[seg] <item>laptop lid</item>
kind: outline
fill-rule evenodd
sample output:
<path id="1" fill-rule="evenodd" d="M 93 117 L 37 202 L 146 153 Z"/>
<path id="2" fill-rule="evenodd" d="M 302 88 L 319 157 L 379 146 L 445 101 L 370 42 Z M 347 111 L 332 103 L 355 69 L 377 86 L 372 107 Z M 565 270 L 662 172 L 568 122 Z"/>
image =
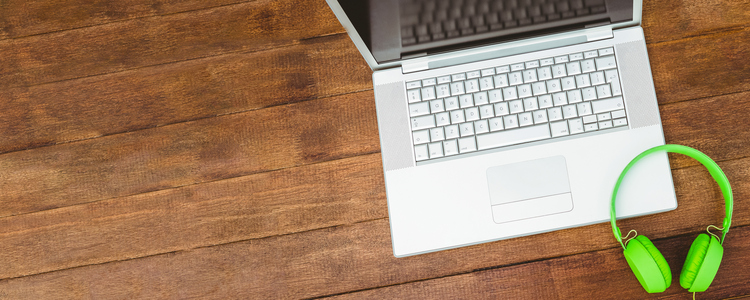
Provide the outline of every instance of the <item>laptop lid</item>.
<path id="1" fill-rule="evenodd" d="M 510 45 L 531 39 L 540 40 L 547 37 L 560 39 L 583 34 L 591 34 L 592 28 L 608 30 L 640 24 L 642 0 L 326 0 L 370 66 L 374 70 L 401 66 L 405 60 L 415 60 L 443 56 L 467 50 L 501 44 Z M 564 46 L 566 42 L 555 42 L 542 49 Z M 584 39 L 569 39 L 569 44 L 588 41 Z"/>

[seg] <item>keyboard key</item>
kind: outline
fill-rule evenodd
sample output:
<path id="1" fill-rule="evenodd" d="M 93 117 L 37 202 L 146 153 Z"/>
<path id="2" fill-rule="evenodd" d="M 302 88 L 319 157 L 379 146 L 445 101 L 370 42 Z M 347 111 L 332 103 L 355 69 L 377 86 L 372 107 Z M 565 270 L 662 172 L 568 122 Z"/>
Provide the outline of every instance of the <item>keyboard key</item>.
<path id="1" fill-rule="evenodd" d="M 548 108 L 553 106 L 553 103 L 552 96 L 548 94 L 547 95 L 543 95 L 538 97 L 538 101 L 540 109 L 541 108 Z"/>
<path id="2" fill-rule="evenodd" d="M 599 122 L 599 129 L 603 129 L 612 128 L 613 126 L 612 121 L 605 121 L 603 122 Z"/>
<path id="3" fill-rule="evenodd" d="M 575 54 L 570 54 L 569 57 L 571 61 L 582 60 L 584 58 L 582 53 L 573 53 Z"/>
<path id="4" fill-rule="evenodd" d="M 613 126 L 616 127 L 623 126 L 627 125 L 627 122 L 625 118 L 621 118 L 613 120 Z"/>
<path id="5" fill-rule="evenodd" d="M 504 124 L 504 128 L 509 129 L 518 127 L 518 120 L 517 115 L 509 115 L 503 117 Z"/>
<path id="6" fill-rule="evenodd" d="M 590 78 L 588 74 L 583 74 L 575 76 L 576 80 L 576 84 L 578 88 L 588 87 L 591 85 Z"/>
<path id="7" fill-rule="evenodd" d="M 464 73 L 460 73 L 462 74 L 455 74 L 451 76 L 453 82 L 466 80 L 466 77 Z"/>
<path id="8" fill-rule="evenodd" d="M 445 138 L 448 139 L 458 138 L 460 135 L 460 133 L 458 125 L 449 125 L 444 128 L 445 132 Z"/>
<path id="9" fill-rule="evenodd" d="M 584 116 L 592 114 L 590 103 L 591 102 L 584 102 L 577 104 L 577 105 L 579 116 Z"/>
<path id="10" fill-rule="evenodd" d="M 561 78 L 567 76 L 567 74 L 565 64 L 558 64 L 552 66 L 552 73 L 554 78 Z"/>
<path id="11" fill-rule="evenodd" d="M 598 126 L 597 123 L 592 123 L 590 124 L 585 124 L 584 127 L 586 132 L 593 131 L 594 131 L 598 130 Z"/>
<path id="12" fill-rule="evenodd" d="M 443 144 L 444 155 L 447 156 L 458 154 L 458 149 L 457 142 L 454 138 L 453 140 L 444 141 Z"/>
<path id="13" fill-rule="evenodd" d="M 597 70 L 603 70 L 616 68 L 616 65 L 614 56 L 604 56 L 606 57 L 602 57 L 596 58 L 596 62 Z"/>
<path id="14" fill-rule="evenodd" d="M 567 99 L 566 93 L 562 92 L 561 93 L 557 93 L 552 96 L 554 103 L 555 106 L 560 106 L 568 104 Z"/>
<path id="15" fill-rule="evenodd" d="M 481 72 L 479 71 L 471 71 L 466 73 L 466 78 L 469 79 L 477 78 L 481 77 Z"/>
<path id="16" fill-rule="evenodd" d="M 596 92 L 595 88 L 591 87 L 587 88 L 582 89 L 582 93 L 583 99 L 584 101 L 588 101 L 592 100 L 597 99 L 596 94 Z"/>
<path id="17" fill-rule="evenodd" d="M 476 151 L 477 150 L 475 138 L 472 136 L 464 138 L 461 138 L 458 140 L 459 148 L 460 153 L 464 153 Z"/>
<path id="18" fill-rule="evenodd" d="M 415 145 L 422 144 L 424 144 L 430 142 L 429 138 L 429 134 L 428 130 L 421 130 L 419 131 L 414 131 L 413 134 L 413 141 Z"/>
<path id="19" fill-rule="evenodd" d="M 480 114 L 481 119 L 486 119 L 494 117 L 494 109 L 492 105 L 485 105 L 479 108 Z"/>
<path id="20" fill-rule="evenodd" d="M 604 99 L 600 100 L 592 101 L 593 112 L 597 114 L 610 111 L 624 109 L 623 101 L 622 97 L 615 97 L 613 98 Z"/>
<path id="21" fill-rule="evenodd" d="M 497 75 L 498 74 L 510 72 L 510 67 L 508 66 L 500 66 L 502 67 L 497 67 L 495 70 Z"/>
<path id="22" fill-rule="evenodd" d="M 445 99 L 445 104 L 446 110 L 453 110 L 459 108 L 459 102 L 458 97 L 449 97 Z"/>
<path id="23" fill-rule="evenodd" d="M 450 95 L 450 88 L 448 84 L 441 84 L 436 87 L 437 97 L 438 98 L 442 98 L 449 97 Z"/>
<path id="24" fill-rule="evenodd" d="M 473 98 L 473 96 L 469 94 L 464 94 L 466 95 L 461 95 L 459 98 L 460 107 L 462 108 L 466 108 L 471 107 L 474 105 Z"/>
<path id="25" fill-rule="evenodd" d="M 465 92 L 464 87 L 464 83 L 462 82 L 455 82 L 450 84 L 451 94 L 452 95 L 454 96 L 464 94 Z"/>
<path id="26" fill-rule="evenodd" d="M 581 73 L 581 67 L 578 61 L 574 62 L 571 62 L 566 64 L 567 71 L 568 75 L 576 75 Z"/>
<path id="27" fill-rule="evenodd" d="M 568 102 L 569 103 L 578 103 L 582 101 L 582 99 L 581 90 L 572 90 L 567 92 Z"/>
<path id="28" fill-rule="evenodd" d="M 554 108 L 550 108 L 546 111 L 548 112 L 548 117 L 549 121 L 553 121 L 562 120 L 563 118 L 562 111 L 560 107 L 552 107 Z"/>
<path id="29" fill-rule="evenodd" d="M 474 127 L 473 122 L 467 122 L 459 125 L 459 128 L 461 137 L 471 136 L 474 135 Z"/>
<path id="30" fill-rule="evenodd" d="M 554 59 L 552 58 L 547 58 L 545 59 L 541 59 L 540 62 L 540 66 L 546 66 L 553 65 L 554 63 Z"/>
<path id="31" fill-rule="evenodd" d="M 526 61 L 525 66 L 528 69 L 535 68 L 539 67 L 539 61 L 535 61 L 537 60 L 533 61 L 527 62 Z"/>
<path id="32" fill-rule="evenodd" d="M 415 155 L 416 161 L 421 161 L 426 160 L 429 158 L 428 153 L 428 149 L 427 145 L 419 145 L 415 146 Z"/>
<path id="33" fill-rule="evenodd" d="M 532 89 L 530 84 L 524 84 L 517 87 L 518 95 L 519 98 L 523 98 L 532 96 Z"/>
<path id="34" fill-rule="evenodd" d="M 465 92 L 468 93 L 472 93 L 476 92 L 480 90 L 478 79 L 473 79 L 465 81 Z"/>
<path id="35" fill-rule="evenodd" d="M 531 70 L 527 70 L 523 71 L 523 78 L 525 83 L 529 83 L 536 82 L 537 80 L 537 71 L 534 69 L 529 69 Z"/>
<path id="36" fill-rule="evenodd" d="M 596 71 L 595 64 L 593 59 L 588 59 L 581 62 L 581 70 L 584 74 L 585 73 Z"/>
<path id="37" fill-rule="evenodd" d="M 442 99 L 439 99 L 428 102 L 430 103 L 430 110 L 432 114 L 445 111 L 445 109 L 444 104 Z"/>
<path id="38" fill-rule="evenodd" d="M 424 116 L 411 118 L 412 131 L 413 130 L 418 130 L 425 129 L 433 127 L 435 127 L 435 120 L 433 115 L 428 115 Z"/>
<path id="39" fill-rule="evenodd" d="M 507 74 L 502 74 L 494 76 L 494 79 L 495 87 L 498 88 L 510 86 L 509 85 Z"/>
<path id="40" fill-rule="evenodd" d="M 556 64 L 565 63 L 569 61 L 568 56 L 566 55 L 562 56 L 559 56 L 554 58 Z"/>
<path id="41" fill-rule="evenodd" d="M 437 142 L 439 143 L 432 143 L 428 145 L 429 155 L 430 159 L 436 158 L 443 157 L 443 151 L 442 142 Z"/>
<path id="42" fill-rule="evenodd" d="M 604 75 L 604 73 L 600 71 L 601 72 L 595 72 L 590 74 L 591 82 L 593 86 L 598 85 L 606 83 Z"/>
<path id="43" fill-rule="evenodd" d="M 486 92 L 479 92 L 473 94 L 474 100 L 474 105 L 481 105 L 489 103 L 488 98 L 488 93 Z"/>
<path id="44" fill-rule="evenodd" d="M 419 102 L 417 103 L 409 104 L 409 106 L 410 116 L 414 117 L 429 114 L 430 107 L 430 103 L 428 102 Z"/>
<path id="45" fill-rule="evenodd" d="M 406 87 L 408 89 L 421 88 L 421 82 L 419 81 L 413 81 L 411 82 L 407 82 Z"/>
<path id="46" fill-rule="evenodd" d="M 597 120 L 600 121 L 604 121 L 612 119 L 610 113 L 603 113 L 601 114 L 597 114 Z"/>
<path id="47" fill-rule="evenodd" d="M 455 110 L 450 112 L 451 118 L 451 122 L 452 124 L 456 124 L 465 122 L 465 120 L 464 111 L 459 109 L 460 110 Z"/>
<path id="48" fill-rule="evenodd" d="M 519 98 L 518 97 L 516 87 L 509 87 L 503 89 L 503 99 L 507 101 L 507 100 L 511 100 Z"/>
<path id="49" fill-rule="evenodd" d="M 536 97 L 531 97 L 523 99 L 524 109 L 525 111 L 529 111 L 536 110 L 539 108 Z"/>
<path id="50" fill-rule="evenodd" d="M 522 100 L 515 100 L 509 102 L 510 113 L 513 114 L 519 113 L 524 111 L 523 104 Z"/>
<path id="51" fill-rule="evenodd" d="M 523 70 L 524 68 L 524 64 L 522 63 L 516 63 L 518 64 L 514 64 L 510 65 L 511 71 L 516 71 Z"/>
<path id="52" fill-rule="evenodd" d="M 578 117 L 576 106 L 571 104 L 572 105 L 567 105 L 563 107 L 562 108 L 564 119 L 569 119 L 573 118 Z"/>
<path id="53" fill-rule="evenodd" d="M 444 129 L 441 127 L 436 127 L 438 128 L 433 128 L 429 130 L 430 136 L 430 140 L 434 142 L 437 141 L 441 141 L 445 139 L 444 133 Z"/>
<path id="54" fill-rule="evenodd" d="M 479 80 L 480 88 L 480 90 L 485 91 L 489 90 L 494 89 L 494 84 L 493 77 L 484 77 Z"/>
<path id="55" fill-rule="evenodd" d="M 531 112 L 526 112 L 518 115 L 519 121 L 519 125 L 523 127 L 524 126 L 528 126 L 533 124 L 533 117 Z"/>
<path id="56" fill-rule="evenodd" d="M 612 47 L 608 48 L 602 49 L 599 50 L 599 56 L 612 55 L 614 54 L 614 51 Z"/>
<path id="57" fill-rule="evenodd" d="M 487 120 L 479 120 L 474 122 L 474 126 L 476 134 L 480 134 L 489 132 L 489 129 Z"/>
<path id="58" fill-rule="evenodd" d="M 547 80 L 552 78 L 552 72 L 551 67 L 547 66 L 548 67 L 544 67 L 537 69 L 538 77 L 539 80 Z"/>
<path id="59" fill-rule="evenodd" d="M 625 111 L 623 110 L 612 111 L 611 114 L 612 118 L 615 119 L 625 117 Z"/>
<path id="60" fill-rule="evenodd" d="M 502 89 L 497 89 L 489 91 L 488 96 L 489 101 L 490 103 L 494 103 L 498 102 L 503 101 L 502 94 Z"/>
<path id="61" fill-rule="evenodd" d="M 571 90 L 576 88 L 575 80 L 574 77 L 570 76 L 571 77 L 565 77 L 561 79 L 562 89 L 565 91 Z"/>
<path id="62" fill-rule="evenodd" d="M 596 115 L 590 115 L 583 117 L 583 123 L 586 124 L 595 123 L 597 122 L 597 118 Z"/>
<path id="63" fill-rule="evenodd" d="M 568 122 L 569 130 L 571 134 L 576 134 L 584 132 L 584 126 L 580 117 L 575 119 L 568 120 Z"/>
<path id="64" fill-rule="evenodd" d="M 497 117 L 489 120 L 489 127 L 491 132 L 502 130 L 504 129 L 503 125 L 503 121 L 501 117 Z"/>
<path id="65" fill-rule="evenodd" d="M 610 86 L 607 84 L 603 84 L 605 85 L 600 85 L 596 87 L 597 93 L 598 98 L 607 98 L 612 96 L 611 89 L 610 91 Z"/>
<path id="66" fill-rule="evenodd" d="M 428 86 L 430 87 L 423 88 L 421 89 L 422 99 L 423 100 L 432 100 L 436 98 L 435 90 L 433 86 Z"/>
<path id="67" fill-rule="evenodd" d="M 509 113 L 509 111 L 508 102 L 500 102 L 502 103 L 497 103 L 494 105 L 495 113 L 496 116 L 501 116 L 508 115 Z"/>
<path id="68" fill-rule="evenodd" d="M 420 89 L 414 89 L 412 90 L 408 90 L 407 93 L 408 102 L 411 103 L 417 102 L 421 101 L 421 94 Z"/>
<path id="69" fill-rule="evenodd" d="M 541 109 L 533 112 L 534 123 L 539 124 L 548 122 L 547 116 L 547 112 L 545 109 Z"/>
<path id="70" fill-rule="evenodd" d="M 478 107 L 470 107 L 472 108 L 465 109 L 464 112 L 466 121 L 474 121 L 479 119 L 480 117 Z"/>
<path id="71" fill-rule="evenodd" d="M 513 72 L 508 75 L 510 85 L 512 86 L 514 85 L 518 85 L 523 83 L 522 74 L 521 72 Z"/>
<path id="72" fill-rule="evenodd" d="M 427 79 L 423 79 L 422 81 L 422 85 L 424 86 L 428 86 L 435 85 L 436 83 L 436 79 L 434 78 L 431 78 Z"/>
<path id="73" fill-rule="evenodd" d="M 541 124 L 539 125 L 535 125 L 513 130 L 500 131 L 477 136 L 477 143 L 480 150 L 488 149 L 498 147 L 512 145 L 521 143 L 535 141 L 550 138 L 549 126 L 546 124 Z"/>
<path id="74" fill-rule="evenodd" d="M 534 97 L 535 96 L 544 94 L 548 91 L 546 91 L 546 86 L 545 82 L 536 82 L 532 84 L 532 89 Z"/>
<path id="75" fill-rule="evenodd" d="M 481 76 L 485 77 L 486 76 L 496 75 L 495 74 L 495 69 L 493 68 L 489 68 L 491 69 L 487 69 L 481 70 Z"/>
<path id="76" fill-rule="evenodd" d="M 584 52 L 584 58 L 588 59 L 589 58 L 597 57 L 598 55 L 598 54 L 597 50 L 591 50 L 593 51 L 588 51 Z"/>
<path id="77" fill-rule="evenodd" d="M 612 89 L 612 93 L 614 96 L 618 96 L 622 95 L 622 93 L 618 75 L 616 70 L 606 70 L 605 75 L 607 82 L 611 84 Z"/>
<path id="78" fill-rule="evenodd" d="M 448 112 L 442 112 L 444 113 L 439 113 L 435 115 L 436 121 L 436 125 L 438 126 L 442 126 L 449 125 L 450 123 L 450 116 Z"/>
<path id="79" fill-rule="evenodd" d="M 440 76 L 442 77 L 437 77 L 437 84 L 451 83 L 451 76 Z"/>
<path id="80" fill-rule="evenodd" d="M 563 136 L 571 134 L 570 133 L 568 129 L 568 122 L 566 121 L 561 121 L 557 122 L 554 122 L 550 123 L 550 126 L 552 137 L 556 137 Z"/>

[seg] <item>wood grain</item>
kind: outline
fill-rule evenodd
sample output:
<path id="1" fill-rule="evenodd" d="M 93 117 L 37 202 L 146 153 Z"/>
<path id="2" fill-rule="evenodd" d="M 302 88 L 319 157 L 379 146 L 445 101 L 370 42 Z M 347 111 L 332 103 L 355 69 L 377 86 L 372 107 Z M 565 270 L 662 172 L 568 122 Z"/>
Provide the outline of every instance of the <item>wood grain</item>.
<path id="1" fill-rule="evenodd" d="M 372 88 L 370 70 L 346 36 L 338 35 L 304 41 L 295 46 L 247 54 L 233 54 L 93 77 L 25 88 L 0 90 L 0 107 L 0 132 L 6 138 L 0 139 L 0 152 L 8 152 L 65 142 L 80 140 L 238 112 Z M 343 63 L 348 68 L 339 68 Z"/>
<path id="2" fill-rule="evenodd" d="M 683 0 L 676 1 L 643 1 L 642 24 L 648 44 L 673 40 L 678 37 L 682 38 L 706 34 L 718 31 L 723 31 L 747 26 L 750 19 L 750 1 L 746 0 L 705 1 Z"/>
<path id="3" fill-rule="evenodd" d="M 0 158 L 0 216 L 12 215 L 170 188 L 347 157 L 371 153 L 379 150 L 374 103 L 369 93 L 353 94 L 248 112 L 200 120 L 73 143 L 4 154 Z"/>
<path id="4" fill-rule="evenodd" d="M 617 248 L 529 263 L 509 267 L 497 268 L 441 278 L 386 287 L 332 297 L 331 299 L 423 299 L 427 298 L 464 299 L 492 298 L 499 299 L 519 298 L 530 299 L 664 299 L 691 299 L 692 295 L 679 285 L 679 274 L 690 246 L 696 235 L 687 235 L 655 241 L 655 245 L 661 252 L 669 263 L 673 278 L 671 285 L 663 294 L 648 294 L 641 287 L 623 257 L 621 248 Z M 722 264 L 713 283 L 707 291 L 696 295 L 696 299 L 716 299 L 732 297 L 750 293 L 750 286 L 746 283 L 750 275 L 750 269 L 741 267 L 749 257 L 750 245 L 746 242 L 750 237 L 750 228 L 744 227 L 733 231 L 733 238 L 727 238 Z"/>
<path id="5" fill-rule="evenodd" d="M 0 260 L 8 262 L 0 271 L 0 278 L 15 277 L 85 265 L 121 260 L 195 248 L 354 223 L 387 217 L 380 158 L 375 154 L 196 185 L 86 204 L 13 217 L 0 218 Z M 681 207 L 670 219 L 663 214 L 623 221 L 623 228 L 637 224 L 664 224 L 652 237 L 698 231 L 706 224 L 717 223 L 723 211 L 722 202 L 704 200 L 721 198 L 717 189 L 702 166 L 673 170 L 677 194 Z M 746 199 L 750 189 L 750 158 L 720 162 L 734 185 L 736 201 L 735 226 L 750 224 L 750 216 L 742 207 L 750 207 Z M 577 245 L 563 243 L 560 249 L 547 254 L 543 251 L 527 249 L 550 238 L 548 234 L 529 237 L 512 248 L 521 246 L 520 255 L 504 263 L 518 263 L 523 257 L 532 260 L 587 251 Z M 711 107 L 709 102 L 723 102 L 714 98 L 667 105 L 675 110 L 694 111 L 683 107 Z M 599 249 L 611 246 L 607 240 L 607 223 L 596 227 L 606 243 L 585 245 Z M 570 230 L 576 238 L 591 234 L 591 227 Z M 684 136 L 696 136 L 696 131 L 685 131 Z M 181 232 L 192 232 L 187 236 L 179 236 Z M 383 251 L 390 255 L 390 246 Z M 56 255 L 47 254 L 53 248 Z M 28 244 L 29 239 L 40 242 Z M 739 107 L 750 107 L 740 102 Z"/>
<path id="6" fill-rule="evenodd" d="M 0 39 L 13 38 L 92 26 L 136 18 L 170 14 L 187 11 L 203 9 L 246 1 L 230 0 L 201 1 L 193 0 L 184 0 L 180 1 L 168 0 L 131 0 L 109 1 L 85 0 L 69 0 L 52 2 L 39 0 L 4 0 L 0 5 Z"/>
<path id="7" fill-rule="evenodd" d="M 343 31 L 332 12 L 323 1 L 307 1 L 301 2 L 290 0 L 275 1 L 261 0 L 251 2 L 152 18 L 138 19 L 42 35 L 9 40 L 0 40 L 0 65 L 4 66 L 0 71 L 0 88 L 26 86 L 103 74 L 143 67 L 235 52 L 257 51 L 292 44 L 298 40 Z"/>

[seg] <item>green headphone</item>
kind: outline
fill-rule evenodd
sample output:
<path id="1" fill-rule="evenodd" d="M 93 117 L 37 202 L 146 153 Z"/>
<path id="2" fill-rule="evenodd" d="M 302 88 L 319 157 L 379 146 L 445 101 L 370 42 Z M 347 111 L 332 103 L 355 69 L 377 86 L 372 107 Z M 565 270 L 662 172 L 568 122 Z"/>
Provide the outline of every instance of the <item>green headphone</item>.
<path id="1" fill-rule="evenodd" d="M 704 233 L 700 234 L 691 245 L 680 275 L 680 285 L 690 292 L 703 292 L 708 288 L 717 273 L 723 254 L 723 242 L 730 227 L 733 208 L 733 198 L 730 184 L 725 174 L 715 162 L 705 154 L 695 149 L 685 146 L 668 144 L 648 149 L 634 158 L 623 170 L 615 185 L 611 200 L 611 208 L 610 212 L 612 229 L 616 239 L 623 247 L 626 260 L 640 283 L 648 293 L 657 293 L 665 291 L 671 284 L 672 278 L 671 271 L 664 257 L 648 238 L 642 235 L 633 238 L 623 243 L 620 229 L 616 225 L 615 201 L 620 184 L 628 171 L 637 161 L 650 154 L 662 151 L 678 153 L 691 157 L 705 166 L 722 191 L 725 201 L 726 214 L 723 222 L 722 235 L 720 239 L 709 231 L 710 236 Z"/>

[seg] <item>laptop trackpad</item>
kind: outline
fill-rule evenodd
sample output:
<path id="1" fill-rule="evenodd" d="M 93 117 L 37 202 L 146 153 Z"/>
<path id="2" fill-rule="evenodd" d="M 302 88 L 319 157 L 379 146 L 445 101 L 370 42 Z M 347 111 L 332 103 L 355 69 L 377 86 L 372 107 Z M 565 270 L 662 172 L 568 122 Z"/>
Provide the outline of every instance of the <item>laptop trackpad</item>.
<path id="1" fill-rule="evenodd" d="M 494 222 L 502 223 L 571 211 L 573 206 L 565 158 L 561 156 L 545 158 L 493 167 L 487 169 L 487 176 Z"/>

